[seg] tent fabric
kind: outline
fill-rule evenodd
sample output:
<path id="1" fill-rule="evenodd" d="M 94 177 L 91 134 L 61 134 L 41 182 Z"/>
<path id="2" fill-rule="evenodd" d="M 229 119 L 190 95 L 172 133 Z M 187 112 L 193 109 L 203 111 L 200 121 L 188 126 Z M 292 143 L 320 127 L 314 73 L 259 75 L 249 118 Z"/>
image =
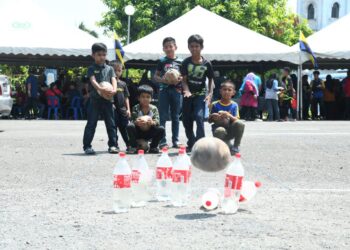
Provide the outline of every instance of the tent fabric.
<path id="1" fill-rule="evenodd" d="M 101 40 L 96 38 L 81 30 L 77 27 L 68 25 L 47 15 L 44 10 L 41 10 L 39 6 L 34 5 L 32 1 L 21 1 L 20 6 L 16 1 L 12 1 L 12 4 L 1 10 L 1 16 L 0 29 L 1 33 L 0 46 L 0 62 L 16 62 L 16 58 L 23 58 L 23 56 L 35 56 L 43 59 L 51 57 L 69 57 L 74 60 L 76 58 L 79 62 L 83 56 L 88 60 L 91 60 L 91 48 L 92 44 Z M 113 51 L 113 39 L 103 39 L 109 49 L 109 58 L 115 58 Z"/>
<path id="2" fill-rule="evenodd" d="M 346 32 L 349 30 L 350 22 L 350 14 L 346 16 L 331 24 L 318 32 L 315 33 L 307 38 L 308 43 L 310 47 L 316 55 L 317 57 L 322 58 L 326 58 L 331 59 L 329 58 L 344 59 L 350 59 L 350 49 L 349 36 Z M 297 44 L 293 46 L 300 46 Z"/>
<path id="3" fill-rule="evenodd" d="M 348 68 L 350 65 L 350 44 L 348 40 L 349 36 L 347 33 L 348 28 L 350 25 L 350 14 L 349 14 L 319 31 L 313 34 L 307 38 L 307 42 L 317 58 L 317 62 L 320 69 L 330 69 Z M 305 53 L 301 53 L 300 57 L 303 64 L 303 68 L 313 69 L 313 65 L 309 61 L 309 56 Z M 299 51 L 299 42 L 292 47 L 295 51 Z"/>
<path id="4" fill-rule="evenodd" d="M 286 45 L 248 29 L 231 21 L 209 11 L 199 6 L 198 6 L 170 23 L 142 38 L 124 47 L 126 60 L 133 60 L 156 61 L 164 54 L 162 50 L 162 42 L 164 38 L 170 36 L 175 38 L 178 46 L 177 55 L 181 57 L 189 56 L 189 52 L 187 46 L 187 40 L 190 35 L 199 34 L 204 38 L 204 46 L 203 55 L 208 59 L 214 61 L 228 61 L 235 62 L 239 61 L 243 62 L 280 61 L 289 62 L 295 64 L 299 63 L 298 52 Z"/>

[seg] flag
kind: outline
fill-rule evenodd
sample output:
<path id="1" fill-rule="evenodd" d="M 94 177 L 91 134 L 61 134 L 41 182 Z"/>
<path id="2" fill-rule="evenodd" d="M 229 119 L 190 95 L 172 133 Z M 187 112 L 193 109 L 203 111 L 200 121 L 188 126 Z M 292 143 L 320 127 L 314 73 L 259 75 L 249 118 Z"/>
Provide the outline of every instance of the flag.
<path id="1" fill-rule="evenodd" d="M 116 60 L 120 61 L 124 67 L 124 62 L 123 58 L 124 54 L 125 53 L 119 40 L 119 38 L 116 33 L 114 33 L 115 49 L 116 56 Z"/>
<path id="2" fill-rule="evenodd" d="M 300 50 L 304 52 L 308 53 L 310 59 L 315 69 L 319 68 L 318 67 L 317 61 L 315 56 L 313 52 L 308 44 L 306 39 L 302 32 L 300 30 L 300 36 L 299 40 Z"/>

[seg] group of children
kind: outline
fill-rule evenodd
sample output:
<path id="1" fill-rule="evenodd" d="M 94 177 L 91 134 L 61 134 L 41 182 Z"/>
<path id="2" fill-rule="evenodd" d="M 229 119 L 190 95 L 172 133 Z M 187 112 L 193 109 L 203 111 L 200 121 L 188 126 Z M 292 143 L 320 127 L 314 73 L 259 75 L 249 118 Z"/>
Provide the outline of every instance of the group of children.
<path id="1" fill-rule="evenodd" d="M 118 128 L 127 147 L 127 153 L 136 153 L 139 148 L 152 153 L 159 153 L 159 148 L 168 147 L 166 139 L 165 128 L 166 121 L 170 116 L 172 124 L 172 147 L 179 148 L 179 133 L 180 115 L 182 110 L 182 119 L 187 139 L 187 151 L 191 152 L 192 148 L 196 141 L 205 136 L 204 121 L 206 105 L 211 106 L 211 112 L 209 118 L 214 136 L 223 140 L 228 144 L 232 154 L 238 153 L 240 143 L 244 130 L 244 124 L 239 121 L 239 112 L 238 105 L 231 100 L 235 93 L 235 84 L 231 81 L 227 80 L 222 83 L 220 89 L 221 99 L 211 104 L 214 85 L 213 80 L 213 68 L 210 62 L 200 55 L 205 43 L 200 35 L 191 35 L 188 40 L 188 47 L 192 55 L 184 60 L 179 59 L 176 55 L 177 44 L 174 38 L 168 37 L 163 40 L 163 50 L 166 56 L 159 61 L 154 79 L 160 85 L 159 102 L 159 112 L 157 107 L 151 104 L 153 89 L 147 85 L 138 86 L 138 104 L 131 109 L 129 102 L 129 93 L 125 82 L 120 80 L 124 66 L 118 62 L 114 62 L 111 66 L 106 64 L 107 47 L 100 42 L 92 46 L 92 56 L 95 62 L 88 70 L 88 77 L 90 81 L 90 92 L 91 104 L 88 111 L 88 119 L 84 133 L 83 145 L 86 154 L 96 154 L 91 145 L 100 114 L 103 115 L 109 140 L 108 139 L 109 153 L 118 153 L 119 149 L 116 128 Z M 182 74 L 176 79 L 169 80 L 165 74 L 170 70 L 176 70 Z M 110 82 L 113 87 L 104 87 L 101 82 Z M 192 129 L 196 121 L 196 134 Z"/>

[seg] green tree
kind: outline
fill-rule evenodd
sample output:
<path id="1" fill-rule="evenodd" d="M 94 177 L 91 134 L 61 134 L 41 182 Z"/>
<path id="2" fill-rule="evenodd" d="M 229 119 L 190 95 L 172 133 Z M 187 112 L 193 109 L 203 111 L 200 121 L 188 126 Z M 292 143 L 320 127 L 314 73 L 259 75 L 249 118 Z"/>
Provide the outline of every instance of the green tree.
<path id="1" fill-rule="evenodd" d="M 196 6 L 199 5 L 209 10 L 250 29 L 272 38 L 288 45 L 294 45 L 298 40 L 300 30 L 307 36 L 313 32 L 308 26 L 306 20 L 301 19 L 296 15 L 288 11 L 286 5 L 287 0 L 172 0 L 174 1 L 164 0 L 147 1 L 143 0 L 102 0 L 109 9 L 104 15 L 99 25 L 105 28 L 105 32 L 115 31 L 125 42 L 127 34 L 127 16 L 124 12 L 124 8 L 129 4 L 135 5 L 136 11 L 131 19 L 131 31 L 130 40 L 134 41 L 165 25 L 184 14 Z"/>

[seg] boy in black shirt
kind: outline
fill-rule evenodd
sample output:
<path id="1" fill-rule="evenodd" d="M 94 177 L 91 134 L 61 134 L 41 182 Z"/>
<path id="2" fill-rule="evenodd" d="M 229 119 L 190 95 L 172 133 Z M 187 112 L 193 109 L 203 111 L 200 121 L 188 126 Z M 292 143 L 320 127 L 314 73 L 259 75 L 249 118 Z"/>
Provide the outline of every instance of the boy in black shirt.
<path id="1" fill-rule="evenodd" d="M 105 124 L 107 130 L 108 138 L 109 153 L 117 153 L 119 152 L 116 146 L 116 132 L 114 119 L 113 104 L 111 101 L 104 98 L 98 94 L 98 91 L 104 96 L 108 97 L 108 99 L 112 98 L 116 92 L 116 82 L 115 73 L 112 67 L 106 64 L 106 60 L 107 48 L 105 44 L 101 43 L 96 43 L 92 45 L 92 56 L 95 62 L 93 65 L 89 67 L 87 75 L 90 81 L 89 87 L 90 97 L 90 104 L 88 110 L 88 120 L 84 131 L 83 144 L 84 153 L 88 155 L 95 154 L 95 152 L 92 148 L 91 143 L 93 139 L 100 113 L 103 115 Z M 112 84 L 112 90 L 100 84 L 105 81 Z"/>
<path id="2" fill-rule="evenodd" d="M 130 110 L 129 97 L 130 95 L 127 86 L 125 82 L 120 80 L 120 78 L 123 72 L 123 65 L 119 62 L 116 61 L 111 64 L 116 74 L 117 84 L 116 95 L 114 96 L 115 122 L 116 128 L 119 128 L 120 133 L 127 147 L 127 151 L 129 148 L 129 141 L 126 128 L 129 122 L 129 119 L 131 114 Z M 116 142 L 118 146 L 118 136 L 116 132 Z"/>
<path id="3" fill-rule="evenodd" d="M 188 138 L 187 149 L 190 153 L 195 142 L 201 138 L 205 137 L 204 126 L 205 104 L 210 104 L 212 98 L 214 82 L 213 81 L 213 69 L 210 62 L 201 56 L 201 52 L 203 48 L 203 38 L 199 35 L 191 35 L 188 40 L 188 47 L 192 56 L 185 59 L 182 64 L 183 88 L 184 97 L 183 104 L 183 122 L 187 138 Z M 193 131 L 193 124 L 196 120 L 197 128 L 196 137 Z M 207 77 L 209 81 L 207 96 L 206 83 Z"/>
<path id="4" fill-rule="evenodd" d="M 178 58 L 175 54 L 177 48 L 175 39 L 171 37 L 168 37 L 163 40 L 163 51 L 165 52 L 166 56 L 160 59 L 155 73 L 154 80 L 160 84 L 159 103 L 160 125 L 164 127 L 168 118 L 171 117 L 172 135 L 172 143 L 174 148 L 178 148 L 179 126 L 179 119 L 181 110 L 182 98 L 182 88 L 181 77 L 175 82 L 171 82 L 167 80 L 164 76 L 168 70 L 174 69 L 180 71 L 182 60 Z M 165 136 L 160 143 L 161 148 L 168 145 Z"/>

